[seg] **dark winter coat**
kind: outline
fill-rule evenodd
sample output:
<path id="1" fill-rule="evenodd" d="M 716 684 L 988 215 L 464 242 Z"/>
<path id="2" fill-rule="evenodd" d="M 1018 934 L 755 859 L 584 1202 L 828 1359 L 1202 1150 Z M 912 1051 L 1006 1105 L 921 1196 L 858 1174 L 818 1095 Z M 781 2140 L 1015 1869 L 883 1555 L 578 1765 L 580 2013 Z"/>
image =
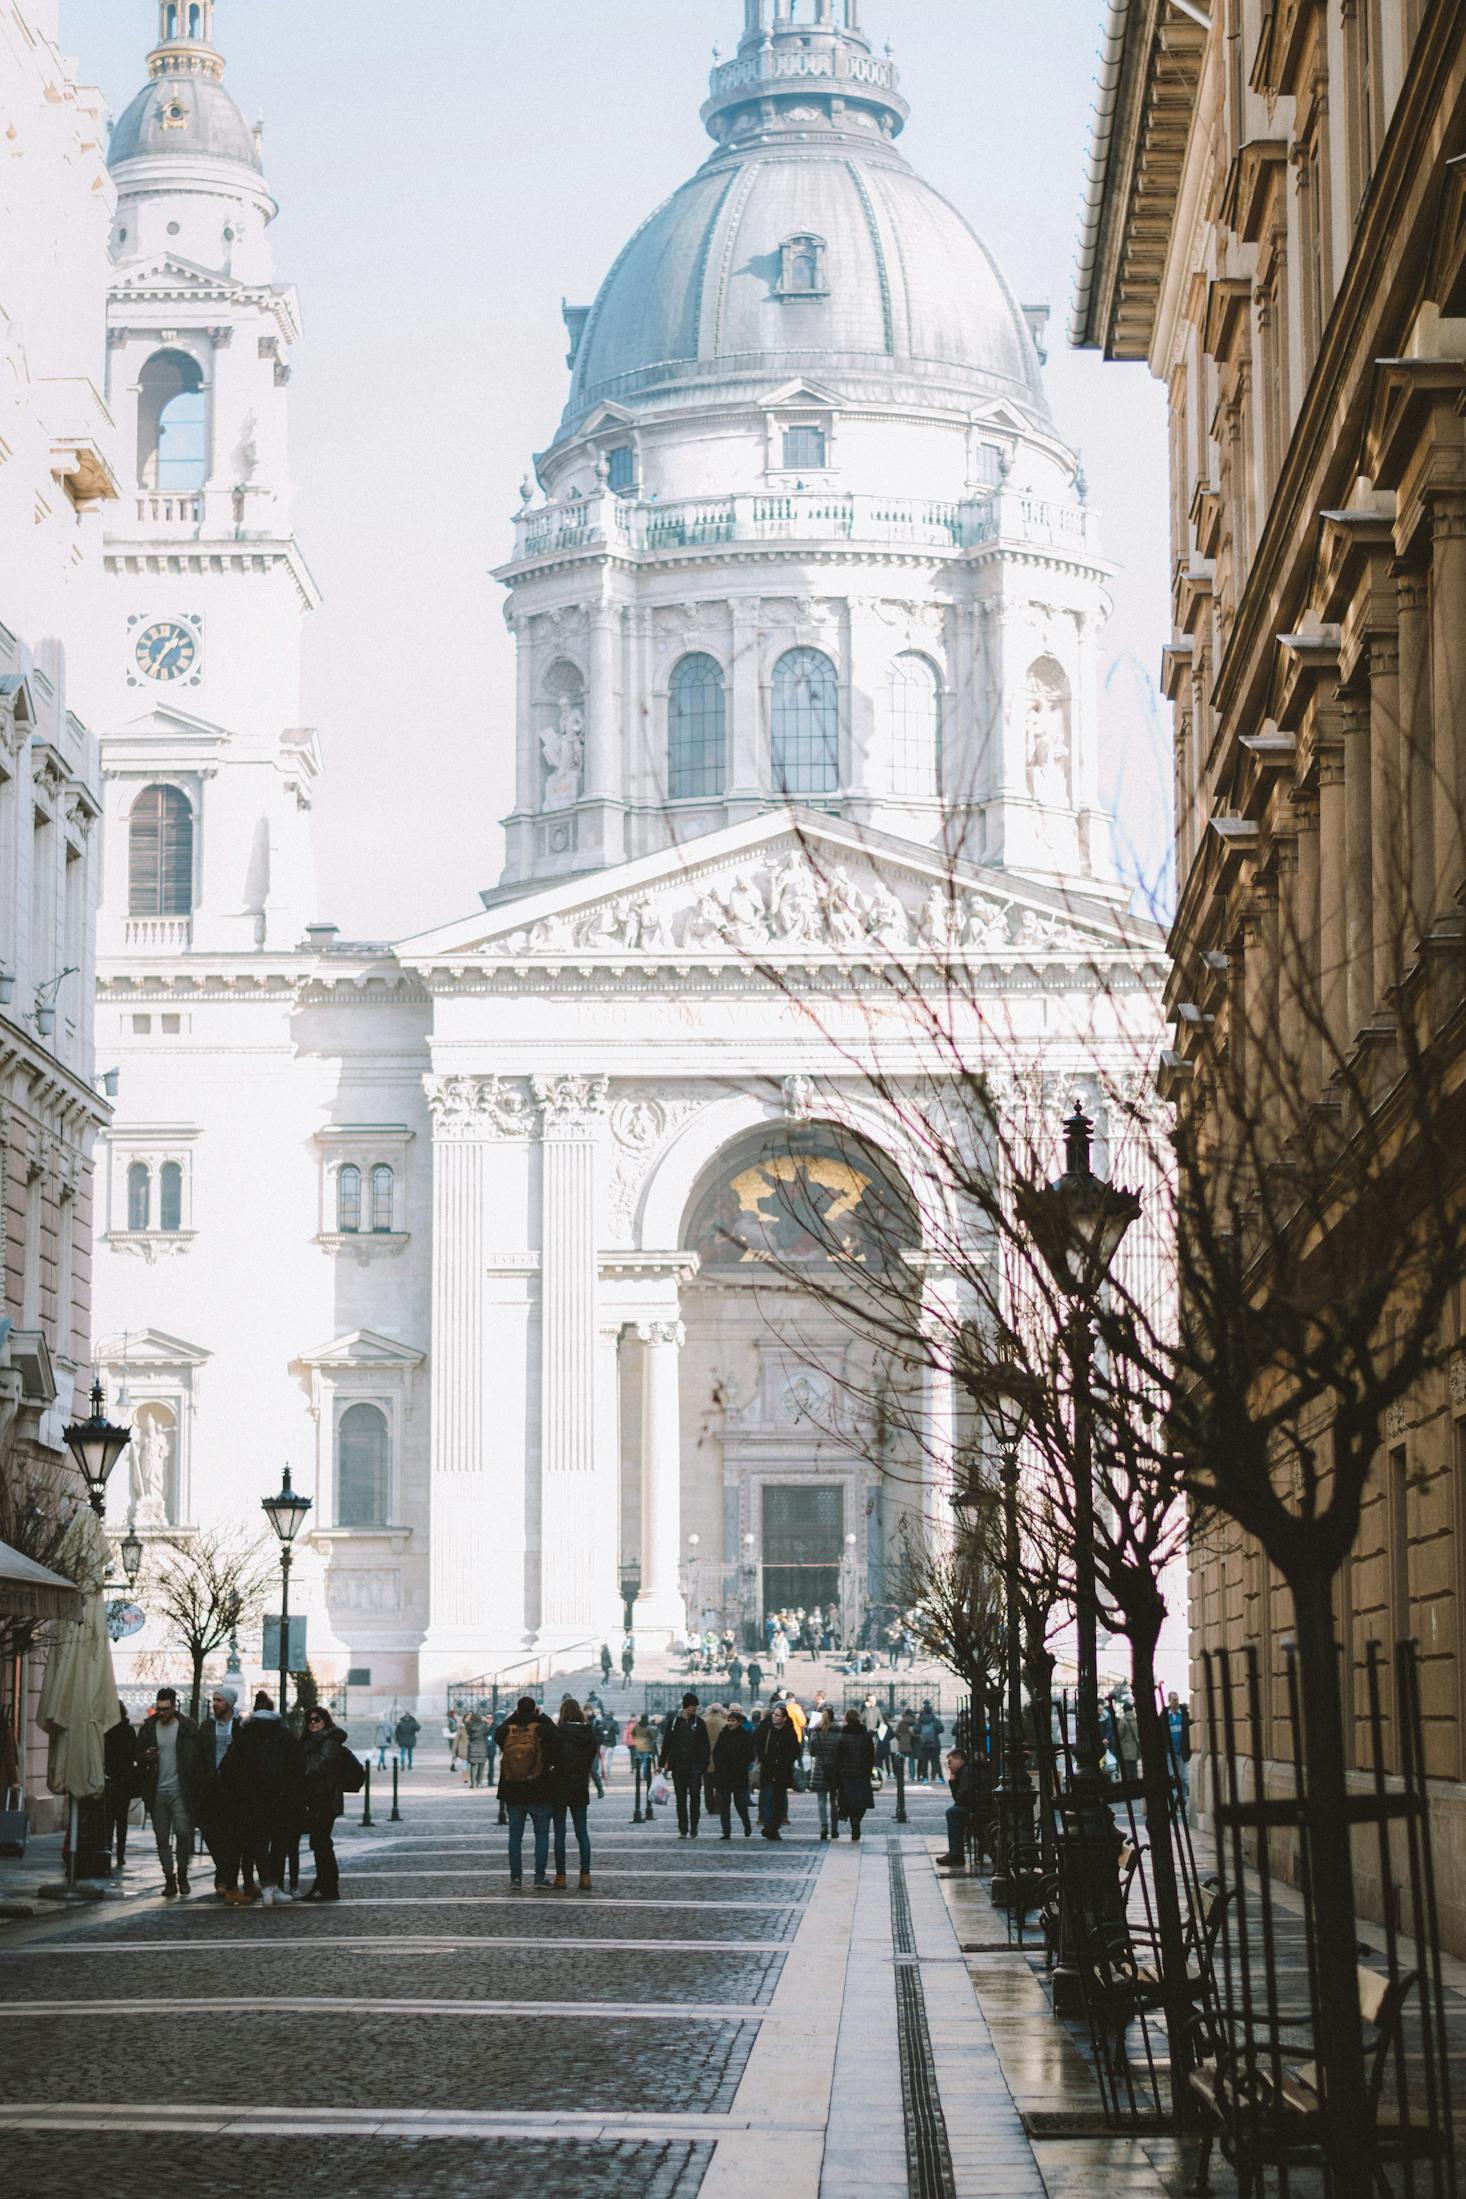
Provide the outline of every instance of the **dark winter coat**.
<path id="1" fill-rule="evenodd" d="M 497 1788 L 498 1796 L 506 1805 L 533 1807 L 551 1805 L 555 1799 L 553 1777 L 559 1754 L 558 1728 L 543 1712 L 537 1710 L 522 1718 L 517 1714 L 503 1722 L 493 1735 L 494 1744 L 500 1753 L 500 1775 Z M 504 1756 L 506 1736 L 512 1731 L 527 1726 L 535 1727 L 539 1736 L 541 1768 L 538 1777 L 531 1779 L 510 1778 Z"/>
<path id="2" fill-rule="evenodd" d="M 137 1733 L 125 1714 L 103 1736 L 104 1776 L 115 1797 L 120 1800 L 129 1800 L 137 1794 L 139 1777 L 136 1756 Z"/>
<path id="3" fill-rule="evenodd" d="M 342 1782 L 342 1761 L 347 1738 L 345 1732 L 334 1723 L 322 1732 L 308 1729 L 303 1740 L 304 1823 L 312 1831 L 328 1830 L 344 1811 L 344 1792 Z"/>
<path id="4" fill-rule="evenodd" d="M 193 1818 L 203 1782 L 199 1727 L 195 1721 L 180 1713 L 178 1717 L 177 1761 L 179 1782 L 185 1808 Z M 146 1809 L 151 1810 L 156 1795 L 158 1768 L 155 1711 L 150 1711 L 137 1732 L 135 1750 L 137 1781 L 135 1791 L 141 1795 Z"/>
<path id="5" fill-rule="evenodd" d="M 875 1807 L 872 1780 L 875 1762 L 875 1740 L 868 1731 L 843 1728 L 835 1735 L 834 1768 L 843 1814 L 855 1818 Z"/>
<path id="6" fill-rule="evenodd" d="M 811 1768 L 811 1787 L 813 1791 L 832 1791 L 836 1788 L 835 1749 L 838 1738 L 838 1729 L 811 1725 L 806 1736 L 806 1746 Z"/>
<path id="7" fill-rule="evenodd" d="M 719 1789 L 734 1792 L 744 1789 L 748 1784 L 751 1767 L 755 1757 L 755 1736 L 748 1726 L 740 1721 L 726 1723 L 719 1735 L 712 1754 L 712 1769 L 715 1782 Z"/>
<path id="8" fill-rule="evenodd" d="M 760 1765 L 762 1783 L 786 1788 L 792 1785 L 795 1763 L 800 1753 L 799 1738 L 791 1721 L 787 1720 L 780 1727 L 770 1718 L 761 1722 L 755 1735 L 755 1751 Z"/>
<path id="9" fill-rule="evenodd" d="M 257 1712 L 243 1722 L 219 1770 L 216 1792 L 237 1823 L 257 1829 L 263 1837 L 287 1835 L 303 1825 L 305 1810 L 304 1753 L 300 1742 L 277 1715 Z"/>
<path id="10" fill-rule="evenodd" d="M 660 1758 L 660 1769 L 702 1776 L 711 1761 L 712 1750 L 706 1724 L 699 1715 L 689 1719 L 679 1713 L 670 1723 L 664 1737 Z"/>
<path id="11" fill-rule="evenodd" d="M 405 1713 L 398 1719 L 395 1729 L 395 1743 L 401 1749 L 414 1748 L 420 1728 L 419 1722 L 409 1713 Z"/>
<path id="12" fill-rule="evenodd" d="M 589 1805 L 592 1768 L 599 1754 L 600 1736 L 597 1727 L 588 1721 L 561 1721 L 556 1728 L 559 1752 L 551 1776 L 554 1805 L 581 1809 Z"/>

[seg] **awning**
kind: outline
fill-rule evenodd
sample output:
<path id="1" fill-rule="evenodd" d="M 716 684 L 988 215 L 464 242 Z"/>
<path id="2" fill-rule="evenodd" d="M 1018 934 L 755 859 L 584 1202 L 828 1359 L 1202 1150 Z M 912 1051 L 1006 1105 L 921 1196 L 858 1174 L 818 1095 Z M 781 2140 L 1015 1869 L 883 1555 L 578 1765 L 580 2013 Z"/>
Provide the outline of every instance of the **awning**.
<path id="1" fill-rule="evenodd" d="M 0 1617 L 43 1620 L 74 1620 L 82 1614 L 83 1598 L 79 1589 L 70 1581 L 0 1541 Z"/>

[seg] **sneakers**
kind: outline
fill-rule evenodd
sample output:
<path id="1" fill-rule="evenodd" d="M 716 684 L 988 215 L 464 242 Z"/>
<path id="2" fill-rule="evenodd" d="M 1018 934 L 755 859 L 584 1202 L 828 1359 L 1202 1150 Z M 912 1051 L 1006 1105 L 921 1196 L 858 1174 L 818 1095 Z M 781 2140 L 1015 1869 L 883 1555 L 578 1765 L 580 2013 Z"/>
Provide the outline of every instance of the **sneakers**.
<path id="1" fill-rule="evenodd" d="M 548 1891 L 553 1890 L 550 1879 L 537 1877 L 533 1882 L 533 1890 L 540 1891 Z"/>
<path id="2" fill-rule="evenodd" d="M 510 1885 L 510 1893 L 518 1893 L 523 1891 L 523 1883 L 521 1878 L 511 1878 Z"/>
<path id="3" fill-rule="evenodd" d="M 590 1873 L 582 1871 L 579 1876 L 579 1890 L 588 1892 L 592 1890 L 592 1881 Z"/>
<path id="4" fill-rule="evenodd" d="M 260 1898 L 264 1906 L 273 1906 L 276 1899 L 276 1889 L 269 1885 L 265 1885 L 260 1888 Z"/>

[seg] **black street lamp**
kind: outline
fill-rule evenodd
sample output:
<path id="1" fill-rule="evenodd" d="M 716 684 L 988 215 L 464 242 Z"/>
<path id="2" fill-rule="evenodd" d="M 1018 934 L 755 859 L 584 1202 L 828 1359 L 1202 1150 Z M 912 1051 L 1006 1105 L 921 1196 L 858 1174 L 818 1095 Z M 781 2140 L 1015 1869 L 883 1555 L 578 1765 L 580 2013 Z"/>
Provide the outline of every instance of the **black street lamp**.
<path id="1" fill-rule="evenodd" d="M 280 1626 L 280 1685 L 279 1710 L 282 1718 L 286 1717 L 289 1662 L 289 1577 L 292 1558 L 292 1546 L 312 1506 L 311 1500 L 293 1491 L 288 1464 L 283 1470 L 282 1487 L 277 1494 L 262 1500 L 262 1506 L 280 1543 L 282 1576 L 282 1606 Z"/>
<path id="2" fill-rule="evenodd" d="M 130 1590 L 135 1587 L 141 1568 L 144 1552 L 143 1544 L 134 1527 L 130 1525 L 127 1533 L 122 1539 L 119 1546 L 119 1554 L 125 1576 Z"/>
<path id="3" fill-rule="evenodd" d="M 131 1430 L 111 1423 L 106 1418 L 106 1402 L 100 1376 L 95 1376 L 91 1393 L 91 1414 L 87 1420 L 67 1426 L 63 1432 L 65 1442 L 84 1481 L 92 1508 L 99 1518 L 104 1515 L 107 1483 L 115 1463 L 131 1441 Z"/>

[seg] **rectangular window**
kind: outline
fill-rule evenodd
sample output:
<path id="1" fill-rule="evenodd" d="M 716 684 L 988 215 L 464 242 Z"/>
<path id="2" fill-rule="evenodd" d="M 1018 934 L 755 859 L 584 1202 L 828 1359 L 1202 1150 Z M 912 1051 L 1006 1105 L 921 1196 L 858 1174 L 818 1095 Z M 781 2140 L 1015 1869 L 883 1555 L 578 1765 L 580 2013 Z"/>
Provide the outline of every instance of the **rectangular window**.
<path id="1" fill-rule="evenodd" d="M 53 844 L 51 819 L 38 808 L 33 811 L 31 855 L 32 866 L 30 904 L 30 960 L 36 983 L 46 983 L 58 973 L 56 926 L 56 896 L 53 872 Z"/>
<path id="2" fill-rule="evenodd" d="M 844 1495 L 840 1485 L 765 1486 L 762 1497 L 764 1610 L 792 1610 L 839 1602 L 844 1523 Z"/>
<path id="3" fill-rule="evenodd" d="M 55 1322 L 55 1348 L 58 1359 L 69 1359 L 71 1354 L 75 1255 L 75 1200 L 69 1198 L 62 1201 L 59 1207 Z"/>
<path id="4" fill-rule="evenodd" d="M 783 438 L 783 465 L 786 470 L 822 470 L 826 464 L 826 438 L 824 430 L 817 426 L 801 425 L 785 428 Z"/>
<path id="5" fill-rule="evenodd" d="M 131 1018 L 131 1030 L 136 1035 L 150 1035 L 152 1028 L 152 1018 L 150 1014 L 134 1014 Z"/>
<path id="6" fill-rule="evenodd" d="M 164 1014 L 160 1020 L 160 1027 L 163 1035 L 179 1035 L 181 1031 L 181 1017 L 176 1014 Z"/>
<path id="7" fill-rule="evenodd" d="M 609 454 L 609 486 L 614 493 L 623 494 L 633 490 L 636 484 L 635 454 L 632 446 L 624 445 L 613 448 Z"/>

